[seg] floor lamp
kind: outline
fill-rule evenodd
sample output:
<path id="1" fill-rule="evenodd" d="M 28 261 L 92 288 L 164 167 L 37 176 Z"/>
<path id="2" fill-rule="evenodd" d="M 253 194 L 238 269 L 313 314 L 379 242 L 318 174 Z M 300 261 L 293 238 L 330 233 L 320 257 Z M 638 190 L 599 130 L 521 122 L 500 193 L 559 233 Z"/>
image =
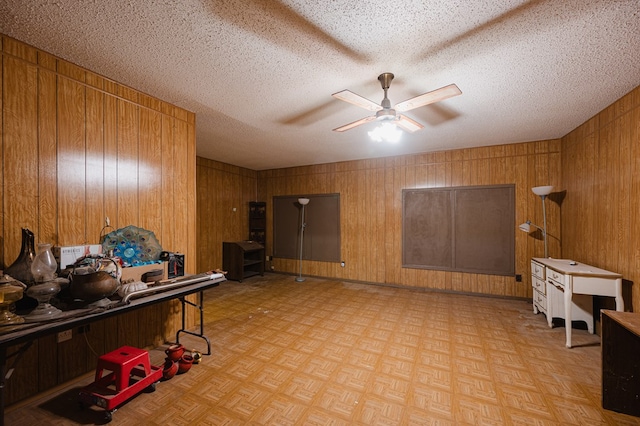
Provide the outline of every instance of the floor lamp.
<path id="1" fill-rule="evenodd" d="M 540 229 L 543 235 L 544 245 L 544 258 L 548 258 L 547 231 L 546 214 L 545 199 L 553 190 L 553 186 L 540 186 L 532 188 L 532 192 L 537 195 L 541 197 L 542 202 L 543 214 L 543 226 L 542 228 L 532 223 L 528 220 L 524 223 L 519 226 L 519 229 L 528 233 L 531 231 L 531 226 Z"/>
<path id="2" fill-rule="evenodd" d="M 302 206 L 301 215 L 300 243 L 299 269 L 299 276 L 294 280 L 297 282 L 302 282 L 306 280 L 302 276 L 302 266 L 303 244 L 303 240 L 304 230 L 306 225 L 305 220 L 305 206 L 311 201 L 307 198 L 298 198 L 298 203 Z"/>

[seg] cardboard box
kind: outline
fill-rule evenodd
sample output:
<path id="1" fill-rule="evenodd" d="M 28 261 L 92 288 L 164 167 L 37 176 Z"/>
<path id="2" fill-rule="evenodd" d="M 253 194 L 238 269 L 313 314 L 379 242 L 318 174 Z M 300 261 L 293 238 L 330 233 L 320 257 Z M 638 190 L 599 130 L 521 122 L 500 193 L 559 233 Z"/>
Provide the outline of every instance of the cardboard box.
<path id="1" fill-rule="evenodd" d="M 97 244 L 95 245 L 61 246 L 55 246 L 51 249 L 58 264 L 59 270 L 61 270 L 73 265 L 77 259 L 90 254 L 102 254 L 102 245 Z"/>
<path id="2" fill-rule="evenodd" d="M 129 281 L 141 281 L 142 275 L 147 272 L 158 269 L 162 269 L 163 271 L 162 279 L 167 279 L 167 266 L 168 262 L 164 261 L 161 263 L 156 263 L 147 265 L 137 266 L 128 267 L 122 268 L 122 273 L 121 282 L 125 283 Z"/>

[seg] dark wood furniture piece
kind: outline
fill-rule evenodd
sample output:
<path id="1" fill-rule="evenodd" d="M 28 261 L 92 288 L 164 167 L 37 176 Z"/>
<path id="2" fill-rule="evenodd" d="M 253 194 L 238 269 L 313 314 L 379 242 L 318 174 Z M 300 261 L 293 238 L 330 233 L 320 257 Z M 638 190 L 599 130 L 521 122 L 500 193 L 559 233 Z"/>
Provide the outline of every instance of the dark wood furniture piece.
<path id="1" fill-rule="evenodd" d="M 223 242 L 223 269 L 227 271 L 226 278 L 231 280 L 235 280 L 240 282 L 244 279 L 256 275 L 264 275 L 265 255 L 264 246 L 254 241 L 243 241 L 239 242 Z"/>
<path id="2" fill-rule="evenodd" d="M 249 240 L 258 242 L 264 246 L 266 239 L 266 202 L 249 202 Z"/>
<path id="3" fill-rule="evenodd" d="M 605 409 L 640 417 L 640 314 L 636 313 L 607 310 L 601 310 L 602 339 L 602 405 Z"/>

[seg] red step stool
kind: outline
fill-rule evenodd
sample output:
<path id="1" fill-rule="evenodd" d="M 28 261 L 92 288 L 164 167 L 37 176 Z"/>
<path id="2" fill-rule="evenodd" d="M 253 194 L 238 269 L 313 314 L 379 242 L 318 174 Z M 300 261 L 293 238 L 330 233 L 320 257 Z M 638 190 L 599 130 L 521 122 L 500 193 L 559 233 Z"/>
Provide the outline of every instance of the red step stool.
<path id="1" fill-rule="evenodd" d="M 116 391 L 121 391 L 129 387 L 130 377 L 133 374 L 139 377 L 144 377 L 149 375 L 151 371 L 149 356 L 148 351 L 130 346 L 123 346 L 115 350 L 99 357 L 97 364 L 95 378 L 95 382 L 99 382 L 102 379 L 103 371 L 107 370 L 112 372 L 109 381 L 115 381 Z"/>
<path id="2" fill-rule="evenodd" d="M 150 365 L 149 353 L 145 350 L 128 346 L 123 346 L 118 349 L 99 357 L 96 368 L 95 381 L 81 389 L 78 396 L 81 407 L 94 405 L 104 409 L 105 418 L 107 422 L 112 420 L 112 415 L 119 405 L 146 389 L 154 392 L 156 382 L 161 380 L 163 372 L 162 367 Z M 111 371 L 103 376 L 105 370 Z M 136 380 L 131 380 L 132 376 L 136 376 Z"/>

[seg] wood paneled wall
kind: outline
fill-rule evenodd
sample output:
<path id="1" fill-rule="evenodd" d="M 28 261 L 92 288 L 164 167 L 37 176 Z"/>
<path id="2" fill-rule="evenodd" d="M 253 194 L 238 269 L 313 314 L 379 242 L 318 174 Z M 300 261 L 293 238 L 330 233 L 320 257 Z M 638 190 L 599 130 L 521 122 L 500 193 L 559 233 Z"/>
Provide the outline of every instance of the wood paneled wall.
<path id="1" fill-rule="evenodd" d="M 3 156 L 0 177 L 0 197 L 2 201 L 0 257 L 5 268 L 16 259 L 20 250 L 21 228 L 26 227 L 35 232 L 36 242 L 48 242 L 58 245 L 96 244 L 107 215 L 115 228 L 133 225 L 154 231 L 164 250 L 185 253 L 187 272 L 196 272 L 195 115 L 60 59 L 8 37 L 0 36 L 0 48 L 2 55 L 0 97 L 0 137 Z M 142 347 L 157 346 L 174 337 L 180 325 L 179 302 L 171 302 L 93 324 L 81 336 L 76 329 L 72 341 L 56 344 L 54 336 L 39 339 L 22 358 L 7 385 L 7 402 L 15 401 L 94 369 L 97 356 L 124 344 Z"/>
<path id="2" fill-rule="evenodd" d="M 202 271 L 222 268 L 222 241 L 240 241 L 248 239 L 249 230 L 248 202 L 256 200 L 257 172 L 207 159 L 198 157 L 196 174 L 197 180 L 197 196 L 198 218 L 197 224 L 198 244 L 198 254 L 197 261 L 198 269 Z"/>
<path id="3" fill-rule="evenodd" d="M 566 194 L 562 207 L 563 256 L 620 273 L 631 287 L 633 311 L 640 312 L 640 86 L 629 93 L 562 138 L 562 180 Z"/>
<path id="4" fill-rule="evenodd" d="M 529 220 L 542 226 L 542 200 L 531 192 L 532 187 L 542 185 L 560 186 L 560 140 L 543 141 L 431 153 L 263 171 L 258 172 L 258 200 L 267 202 L 268 228 L 266 254 L 272 255 L 272 200 L 273 196 L 336 193 L 341 193 L 341 251 L 345 266 L 335 263 L 304 261 L 303 274 L 368 282 L 428 288 L 440 290 L 520 297 L 532 297 L 529 258 L 544 255 L 544 248 L 540 234 L 516 233 L 516 274 L 522 275 L 522 281 L 517 283 L 514 277 L 402 268 L 402 189 L 481 185 L 516 184 L 516 224 Z M 560 207 L 553 199 L 547 199 L 547 208 L 550 256 L 560 256 Z M 297 259 L 273 259 L 274 270 L 295 273 L 298 269 Z"/>

